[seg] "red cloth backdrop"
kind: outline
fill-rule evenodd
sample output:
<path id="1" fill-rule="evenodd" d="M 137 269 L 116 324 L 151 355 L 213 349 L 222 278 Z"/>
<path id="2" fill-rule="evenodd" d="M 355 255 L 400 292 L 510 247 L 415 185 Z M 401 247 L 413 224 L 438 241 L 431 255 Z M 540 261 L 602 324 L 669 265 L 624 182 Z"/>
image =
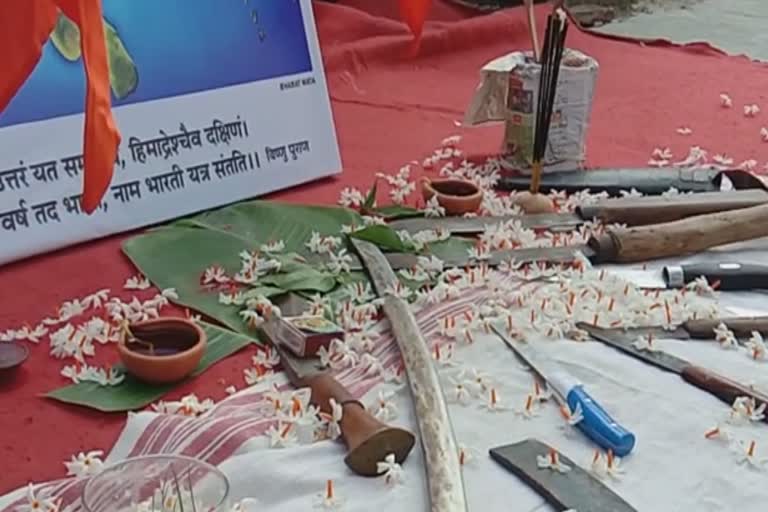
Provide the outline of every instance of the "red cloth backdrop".
<path id="1" fill-rule="evenodd" d="M 412 42 L 408 28 L 398 20 L 395 2 L 344 0 L 338 4 L 316 3 L 315 9 L 344 166 L 343 176 L 275 194 L 271 198 L 294 202 L 334 204 L 342 186 L 369 187 L 376 170 L 394 171 L 408 162 L 428 156 L 444 137 L 458 133 L 465 135 L 462 147 L 468 152 L 492 152 L 499 146 L 502 133 L 498 126 L 463 130 L 455 127 L 476 86 L 482 64 L 508 51 L 528 48 L 526 22 L 521 8 L 476 17 L 460 8 L 436 1 L 425 29 L 419 58 L 405 58 Z M 744 118 L 740 107 L 747 103 L 762 104 L 768 87 L 768 73 L 763 65 L 740 58 L 729 58 L 703 45 L 685 48 L 643 45 L 571 31 L 568 44 L 593 56 L 601 63 L 588 146 L 588 163 L 593 166 L 644 165 L 655 147 L 668 146 L 681 159 L 695 143 L 714 153 L 727 153 L 738 162 L 755 158 L 762 166 L 768 159 L 768 144 L 761 141 L 760 128 L 768 123 L 768 104 L 763 105 L 764 113 L 753 119 Z M 32 356 L 13 385 L 0 386 L 0 493 L 29 482 L 57 478 L 66 473 L 62 462 L 74 452 L 110 448 L 125 422 L 122 414 L 109 415 L 47 401 L 40 394 L 67 383 L 58 373 L 63 363 L 50 357 L 45 344 L 32 348 Z M 61 302 L 106 287 L 118 294 L 126 278 L 136 272 L 119 251 L 122 235 L 0 268 L 0 330 L 35 323 L 54 312 Z M 229 383 L 243 387 L 242 370 L 248 366 L 253 349 L 245 349 L 171 395 L 170 400 L 194 391 L 201 397 L 222 398 Z M 735 99 L 732 111 L 720 108 L 718 95 L 726 91 Z M 689 138 L 675 134 L 675 128 L 686 124 L 694 130 Z M 101 348 L 102 357 L 114 361 L 116 356 Z M 544 22 L 544 10 L 539 8 L 539 22 Z"/>

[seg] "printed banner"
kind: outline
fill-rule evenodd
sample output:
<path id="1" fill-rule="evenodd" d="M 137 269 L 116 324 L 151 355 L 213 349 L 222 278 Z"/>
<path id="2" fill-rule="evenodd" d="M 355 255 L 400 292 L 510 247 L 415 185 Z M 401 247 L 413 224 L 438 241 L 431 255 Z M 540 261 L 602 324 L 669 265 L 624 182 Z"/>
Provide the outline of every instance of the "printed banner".
<path id="1" fill-rule="evenodd" d="M 0 264 L 64 246 L 190 214 L 340 172 L 341 165 L 310 0 L 103 0 L 105 34 L 109 56 L 113 111 L 122 136 L 112 185 L 96 212 L 89 216 L 79 208 L 83 169 L 82 148 L 85 81 L 77 26 L 61 14 L 35 72 L 0 116 Z"/>

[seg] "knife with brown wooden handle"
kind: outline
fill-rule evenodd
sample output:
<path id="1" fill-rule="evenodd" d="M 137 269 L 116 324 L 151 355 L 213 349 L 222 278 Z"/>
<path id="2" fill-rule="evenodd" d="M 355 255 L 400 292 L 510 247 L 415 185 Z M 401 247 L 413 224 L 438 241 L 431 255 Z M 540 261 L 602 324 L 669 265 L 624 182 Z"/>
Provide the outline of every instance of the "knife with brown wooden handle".
<path id="1" fill-rule="evenodd" d="M 339 423 L 342 436 L 349 450 L 344 461 L 355 473 L 365 476 L 378 476 L 377 463 L 383 461 L 387 455 L 394 454 L 397 462 L 402 463 L 407 457 L 414 445 L 416 439 L 412 433 L 401 428 L 388 426 L 371 415 L 360 401 L 355 399 L 347 389 L 321 367 L 317 359 L 298 359 L 287 350 L 273 344 L 280 355 L 282 367 L 295 387 L 300 388 L 308 387 L 311 391 L 311 402 L 327 414 L 331 414 L 331 398 L 343 407 L 343 415 Z"/>
<path id="2" fill-rule="evenodd" d="M 632 338 L 627 334 L 615 329 L 606 329 L 588 324 L 581 323 L 577 326 L 588 332 L 593 338 L 640 360 L 664 370 L 676 373 L 684 380 L 690 384 L 710 393 L 730 405 L 739 397 L 746 397 L 754 399 L 757 407 L 768 403 L 768 395 L 750 386 L 745 385 L 707 369 L 693 364 L 683 359 L 660 350 L 650 351 L 639 349 L 633 344 L 636 338 Z M 768 422 L 768 417 L 764 417 L 763 421 Z"/>

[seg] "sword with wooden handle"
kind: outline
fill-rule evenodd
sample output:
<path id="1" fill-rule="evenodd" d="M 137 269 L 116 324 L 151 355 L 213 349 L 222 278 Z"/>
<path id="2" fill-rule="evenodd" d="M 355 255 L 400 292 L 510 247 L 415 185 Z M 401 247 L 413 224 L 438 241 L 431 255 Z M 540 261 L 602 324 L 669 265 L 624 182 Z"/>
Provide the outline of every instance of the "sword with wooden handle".
<path id="1" fill-rule="evenodd" d="M 459 458 L 458 449 L 438 375 L 434 367 L 430 350 L 418 327 L 414 316 L 405 301 L 389 293 L 399 282 L 383 253 L 373 243 L 351 238 L 351 242 L 362 261 L 372 281 L 377 294 L 384 299 L 383 310 L 389 321 L 403 358 L 412 396 L 425 459 L 431 512 L 464 512 L 468 511 Z"/>

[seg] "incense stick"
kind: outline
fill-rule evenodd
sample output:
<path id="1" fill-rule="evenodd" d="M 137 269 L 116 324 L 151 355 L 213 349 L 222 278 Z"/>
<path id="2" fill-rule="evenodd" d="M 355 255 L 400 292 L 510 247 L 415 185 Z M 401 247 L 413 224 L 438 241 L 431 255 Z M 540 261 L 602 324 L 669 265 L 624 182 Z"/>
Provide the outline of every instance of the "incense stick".
<path id="1" fill-rule="evenodd" d="M 531 39 L 532 51 L 534 59 L 537 63 L 541 61 L 541 55 L 535 18 L 534 5 L 534 0 L 525 0 L 525 5 L 527 13 L 527 17 L 529 33 Z"/>
<path id="2" fill-rule="evenodd" d="M 567 16 L 562 9 L 557 8 L 548 17 L 544 45 L 542 53 L 540 77 L 534 134 L 532 169 L 530 192 L 534 194 L 538 193 L 540 185 L 543 162 L 548 140 L 549 130 L 551 122 L 559 74 L 568 26 Z"/>

